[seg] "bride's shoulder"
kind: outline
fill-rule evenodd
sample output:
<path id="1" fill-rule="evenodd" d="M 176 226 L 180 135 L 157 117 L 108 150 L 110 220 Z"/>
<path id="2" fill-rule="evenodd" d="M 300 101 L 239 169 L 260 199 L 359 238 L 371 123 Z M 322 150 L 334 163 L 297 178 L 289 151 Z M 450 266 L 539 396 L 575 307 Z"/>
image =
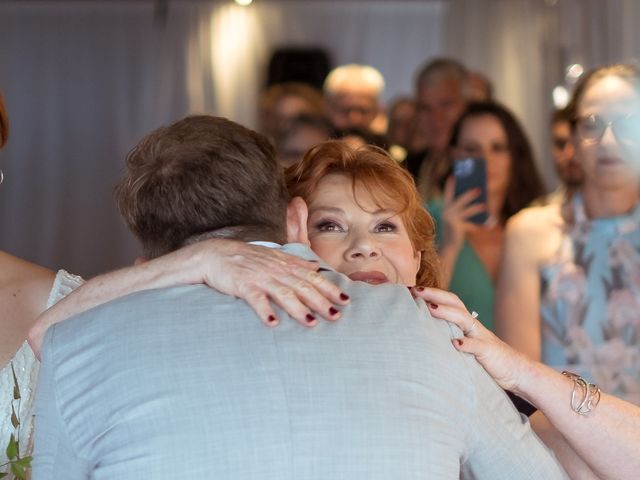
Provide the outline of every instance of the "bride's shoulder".
<path id="1" fill-rule="evenodd" d="M 7 318 L 9 312 L 22 318 L 35 317 L 45 309 L 50 290 L 56 274 L 50 270 L 11 255 L 0 251 L 0 322 Z"/>
<path id="2" fill-rule="evenodd" d="M 48 269 L 7 253 L 0 250 L 0 286 L 10 282 L 24 282 L 28 281 L 37 282 L 44 282 L 48 281 L 51 283 L 56 274 Z"/>

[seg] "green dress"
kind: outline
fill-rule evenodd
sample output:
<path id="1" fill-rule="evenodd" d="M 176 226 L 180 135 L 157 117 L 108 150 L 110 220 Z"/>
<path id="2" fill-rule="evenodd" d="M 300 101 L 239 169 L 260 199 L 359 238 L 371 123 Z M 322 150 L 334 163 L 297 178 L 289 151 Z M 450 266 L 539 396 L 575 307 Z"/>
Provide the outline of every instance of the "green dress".
<path id="1" fill-rule="evenodd" d="M 494 327 L 495 288 L 487 271 L 470 244 L 466 240 L 457 258 L 449 286 L 449 290 L 456 294 L 464 303 L 469 311 L 476 311 L 479 319 L 485 327 L 493 331 Z M 442 247 L 442 238 L 443 228 L 442 211 L 443 203 L 441 199 L 436 199 L 427 203 L 426 207 L 434 218 L 436 229 L 436 239 L 438 247 Z"/>

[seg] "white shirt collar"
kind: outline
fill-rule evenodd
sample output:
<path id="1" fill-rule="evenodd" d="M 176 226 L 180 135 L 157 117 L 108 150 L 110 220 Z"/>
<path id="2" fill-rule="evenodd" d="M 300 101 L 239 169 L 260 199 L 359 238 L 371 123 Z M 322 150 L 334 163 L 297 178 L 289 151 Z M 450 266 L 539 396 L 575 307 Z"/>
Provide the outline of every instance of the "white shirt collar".
<path id="1" fill-rule="evenodd" d="M 270 248 L 281 248 L 281 245 L 274 242 L 266 241 L 252 241 L 247 243 L 249 243 L 249 244 L 267 247 Z"/>

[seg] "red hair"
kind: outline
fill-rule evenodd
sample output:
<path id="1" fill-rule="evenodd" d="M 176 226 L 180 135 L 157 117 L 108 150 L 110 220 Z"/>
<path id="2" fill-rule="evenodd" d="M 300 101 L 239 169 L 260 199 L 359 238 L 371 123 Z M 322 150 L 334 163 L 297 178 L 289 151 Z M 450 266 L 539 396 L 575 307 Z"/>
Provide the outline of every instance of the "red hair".
<path id="1" fill-rule="evenodd" d="M 421 261 L 417 277 L 417 284 L 432 287 L 440 286 L 440 275 L 439 260 L 435 246 L 435 227 L 433 219 L 423 206 L 423 200 L 418 193 L 411 175 L 404 169 L 383 150 L 372 146 L 364 146 L 354 150 L 344 142 L 332 140 L 322 143 L 308 151 L 302 161 L 288 168 L 285 172 L 286 183 L 291 197 L 299 196 L 308 202 L 312 200 L 319 183 L 327 174 L 340 174 L 351 177 L 354 195 L 356 195 L 356 181 L 368 190 L 379 207 L 392 209 L 401 217 L 406 228 L 415 253 L 421 252 Z"/>

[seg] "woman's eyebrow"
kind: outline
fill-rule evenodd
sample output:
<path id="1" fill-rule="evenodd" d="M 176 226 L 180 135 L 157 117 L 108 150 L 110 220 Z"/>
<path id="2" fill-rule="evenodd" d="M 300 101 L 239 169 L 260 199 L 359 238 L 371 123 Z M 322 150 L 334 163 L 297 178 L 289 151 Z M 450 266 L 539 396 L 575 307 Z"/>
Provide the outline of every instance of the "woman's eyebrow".
<path id="1" fill-rule="evenodd" d="M 310 208 L 310 214 L 320 211 L 331 213 L 344 213 L 343 209 L 337 207 L 321 205 L 319 206 L 315 206 L 312 208 Z"/>
<path id="2" fill-rule="evenodd" d="M 309 215 L 314 214 L 317 212 L 330 213 L 334 213 L 339 214 L 344 213 L 344 210 L 338 207 L 326 205 L 320 205 L 318 206 L 314 206 L 309 209 Z M 394 216 L 398 214 L 395 210 L 386 208 L 381 208 L 376 210 L 366 212 L 372 215 L 379 216 Z"/>

